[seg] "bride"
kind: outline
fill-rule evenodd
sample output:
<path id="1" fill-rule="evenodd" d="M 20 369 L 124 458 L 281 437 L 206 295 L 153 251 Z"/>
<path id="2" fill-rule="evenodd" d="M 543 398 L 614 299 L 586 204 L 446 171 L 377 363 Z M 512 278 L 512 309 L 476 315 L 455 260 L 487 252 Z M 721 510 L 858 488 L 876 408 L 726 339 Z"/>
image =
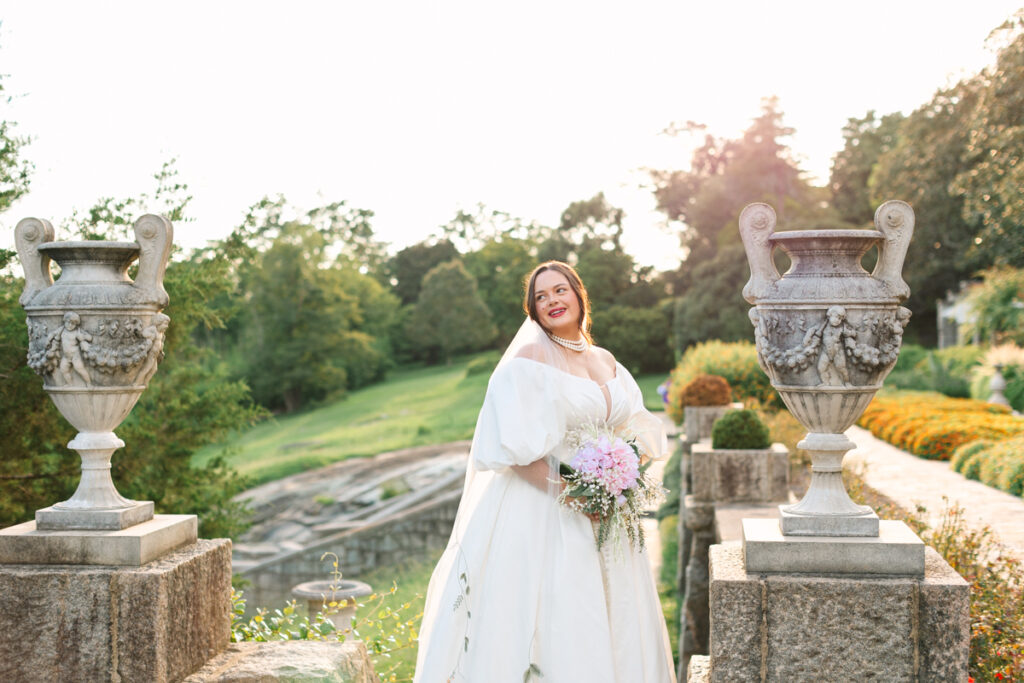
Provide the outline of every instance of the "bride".
<path id="1" fill-rule="evenodd" d="M 666 451 L 661 423 L 644 409 L 639 385 L 608 351 L 592 345 L 589 333 L 589 300 L 576 271 L 562 262 L 546 262 L 529 276 L 524 306 L 529 315 L 491 377 L 475 430 L 461 503 L 448 546 L 435 569 L 427 590 L 414 683 L 674 683 L 675 678 L 666 629 L 647 557 L 624 538 L 597 549 L 593 520 L 556 502 L 563 485 L 557 465 L 572 458 L 563 442 L 567 431 L 598 420 L 636 435 L 644 454 L 660 458 Z"/>

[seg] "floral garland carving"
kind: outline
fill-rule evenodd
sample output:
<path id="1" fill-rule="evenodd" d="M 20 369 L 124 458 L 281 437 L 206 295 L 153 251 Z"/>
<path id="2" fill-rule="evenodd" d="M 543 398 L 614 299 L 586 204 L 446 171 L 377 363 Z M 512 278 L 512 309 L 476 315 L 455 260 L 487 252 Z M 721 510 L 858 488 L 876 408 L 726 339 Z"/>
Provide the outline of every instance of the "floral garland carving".
<path id="1" fill-rule="evenodd" d="M 169 318 L 158 312 L 147 327 L 138 318 L 121 321 L 112 319 L 104 320 L 93 334 L 83 330 L 80 314 L 70 311 L 65 313 L 60 326 L 47 335 L 45 325 L 35 321 L 29 323 L 30 347 L 26 362 L 38 375 L 50 375 L 59 371 L 66 384 L 76 383 L 76 376 L 81 378 L 87 385 L 91 383 L 90 368 L 109 375 L 119 371 L 138 370 L 136 380 L 146 384 L 163 358 L 163 344 Z"/>
<path id="2" fill-rule="evenodd" d="M 804 370 L 824 352 L 822 341 L 829 324 L 838 329 L 829 348 L 833 355 L 840 350 L 851 363 L 863 371 L 869 372 L 896 362 L 901 345 L 903 332 L 910 316 L 910 311 L 902 306 L 898 310 L 881 313 L 870 313 L 864 317 L 856 329 L 848 323 L 845 309 L 840 306 L 830 307 L 823 321 L 807 329 L 800 344 L 795 347 L 784 349 L 771 344 L 768 333 L 781 327 L 792 331 L 806 328 L 803 319 L 781 321 L 777 318 L 764 315 L 752 308 L 749 316 L 755 328 L 755 340 L 762 363 L 776 370 Z M 858 336 L 867 332 L 878 340 L 877 345 L 857 342 Z M 833 344 L 841 339 L 841 346 Z"/>

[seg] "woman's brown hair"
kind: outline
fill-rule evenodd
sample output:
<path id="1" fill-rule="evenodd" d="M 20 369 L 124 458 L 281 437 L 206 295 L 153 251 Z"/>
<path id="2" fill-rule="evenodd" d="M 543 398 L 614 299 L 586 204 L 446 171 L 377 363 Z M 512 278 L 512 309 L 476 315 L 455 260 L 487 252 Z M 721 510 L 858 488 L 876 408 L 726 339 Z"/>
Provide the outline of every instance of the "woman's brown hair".
<path id="1" fill-rule="evenodd" d="M 589 343 L 593 343 L 589 330 L 591 321 L 590 301 L 585 287 L 577 272 L 568 264 L 558 261 L 548 261 L 537 266 L 528 277 L 526 281 L 524 304 L 524 312 L 547 332 L 537 311 L 536 302 L 535 283 L 539 274 L 548 270 L 555 271 L 565 276 L 576 297 L 581 313 L 578 323 L 581 336 Z"/>

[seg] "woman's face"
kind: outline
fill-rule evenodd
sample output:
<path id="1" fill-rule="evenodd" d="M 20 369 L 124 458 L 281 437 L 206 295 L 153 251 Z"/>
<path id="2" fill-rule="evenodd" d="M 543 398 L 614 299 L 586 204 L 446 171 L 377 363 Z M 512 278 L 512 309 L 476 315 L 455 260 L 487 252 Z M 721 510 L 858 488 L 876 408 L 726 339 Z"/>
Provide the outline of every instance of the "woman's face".
<path id="1" fill-rule="evenodd" d="M 537 275 L 534 286 L 535 305 L 542 326 L 560 336 L 567 336 L 571 339 L 576 339 L 581 314 L 579 302 L 565 275 L 555 270 L 546 270 Z"/>

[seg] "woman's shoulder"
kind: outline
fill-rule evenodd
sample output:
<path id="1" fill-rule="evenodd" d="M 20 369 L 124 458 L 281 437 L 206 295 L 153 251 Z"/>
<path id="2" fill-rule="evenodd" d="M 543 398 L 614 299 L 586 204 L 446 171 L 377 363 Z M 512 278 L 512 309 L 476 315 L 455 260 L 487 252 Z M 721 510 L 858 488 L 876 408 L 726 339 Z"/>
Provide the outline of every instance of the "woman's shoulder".
<path id="1" fill-rule="evenodd" d="M 597 361 L 606 367 L 611 373 L 617 373 L 618 363 L 613 354 L 606 349 L 595 345 L 591 347 L 592 352 L 594 352 Z"/>
<path id="2" fill-rule="evenodd" d="M 538 343 L 535 342 L 524 345 L 521 349 L 519 349 L 514 358 L 524 358 L 535 361 L 542 362 L 543 360 L 543 351 L 542 346 Z"/>

